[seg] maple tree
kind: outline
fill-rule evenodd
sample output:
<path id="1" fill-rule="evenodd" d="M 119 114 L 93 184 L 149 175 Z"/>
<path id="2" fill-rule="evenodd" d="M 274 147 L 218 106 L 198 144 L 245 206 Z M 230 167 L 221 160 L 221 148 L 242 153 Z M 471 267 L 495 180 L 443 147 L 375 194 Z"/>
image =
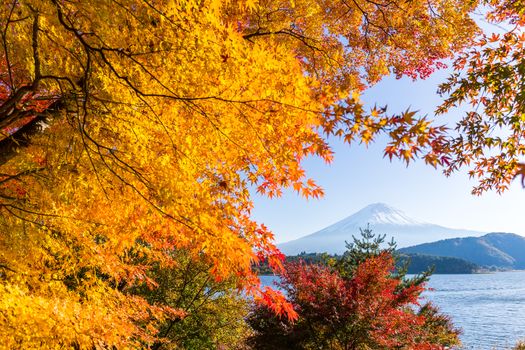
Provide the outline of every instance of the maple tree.
<path id="1" fill-rule="evenodd" d="M 290 263 L 278 284 L 283 290 L 299 314 L 298 320 L 294 322 L 275 316 L 264 306 L 257 306 L 249 321 L 256 333 L 250 340 L 255 349 L 431 349 L 441 349 L 459 344 L 458 331 L 452 324 L 449 318 L 441 313 L 430 303 L 419 306 L 419 300 L 428 276 L 425 274 L 407 279 L 402 269 L 394 273 L 395 260 L 392 249 L 379 247 L 383 242 L 381 236 L 374 237 L 370 230 L 363 230 L 363 239 L 355 239 L 341 259 L 328 265 L 299 262 Z"/>
<path id="2" fill-rule="evenodd" d="M 454 62 L 455 71 L 445 83 L 440 86 L 439 92 L 446 97 L 442 105 L 436 111 L 441 114 L 451 111 L 456 107 L 466 104 L 466 113 L 456 125 L 456 134 L 451 134 L 443 148 L 447 150 L 450 163 L 445 168 L 447 175 L 465 166 L 470 166 L 469 175 L 480 180 L 472 193 L 479 194 L 494 188 L 499 192 L 506 190 L 516 175 L 522 175 L 522 186 L 525 170 L 523 163 L 525 152 L 525 143 L 523 145 L 525 101 L 524 89 L 525 73 L 524 28 L 525 24 L 524 1 L 486 1 L 486 18 L 490 24 L 496 24 L 500 33 L 481 33 L 471 47 L 461 54 Z"/>
<path id="3" fill-rule="evenodd" d="M 439 61 L 466 46 L 477 29 L 469 15 L 477 3 L 451 0 L 413 1 L 409 3 L 390 1 L 262 1 L 34 0 L 11 0 L 0 3 L 0 230 L 0 335 L 4 348 L 132 348 L 156 343 L 165 320 L 184 318 L 184 310 L 168 303 L 156 303 L 132 291 L 143 284 L 155 289 L 159 282 L 148 273 L 153 267 L 180 268 L 181 262 L 173 257 L 173 249 L 184 250 L 193 260 L 210 265 L 210 275 L 219 281 L 235 277 L 239 289 L 294 319 L 296 315 L 280 293 L 260 289 L 251 265 L 265 258 L 274 269 L 280 269 L 282 257 L 275 247 L 272 234 L 264 226 L 252 220 L 250 187 L 269 197 L 279 195 L 284 188 L 292 188 L 306 197 L 319 197 L 323 192 L 305 173 L 300 162 L 312 154 L 329 161 L 333 156 L 324 136 L 339 135 L 347 141 L 369 142 L 381 131 L 392 137 L 386 154 L 408 160 L 419 154 L 430 163 L 440 162 L 442 130 L 411 112 L 391 116 L 383 109 L 365 110 L 358 96 L 368 86 L 389 73 L 423 78 L 442 65 Z"/>

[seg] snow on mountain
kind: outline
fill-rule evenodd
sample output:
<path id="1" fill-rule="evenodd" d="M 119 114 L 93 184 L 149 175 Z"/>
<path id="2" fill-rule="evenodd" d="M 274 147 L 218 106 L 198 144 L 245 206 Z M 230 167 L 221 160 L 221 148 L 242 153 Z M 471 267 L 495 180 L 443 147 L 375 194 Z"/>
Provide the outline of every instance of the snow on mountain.
<path id="1" fill-rule="evenodd" d="M 367 206 L 354 214 L 318 232 L 334 232 L 345 231 L 349 229 L 354 229 L 357 227 L 365 227 L 368 223 L 372 226 L 379 225 L 395 225 L 399 226 L 404 225 L 412 225 L 416 226 L 425 225 L 424 222 L 410 218 L 405 213 L 386 204 L 382 203 L 376 203 Z"/>
<path id="2" fill-rule="evenodd" d="M 393 237 L 399 248 L 449 238 L 473 236 L 481 236 L 483 232 L 449 228 L 413 219 L 400 210 L 383 203 L 375 203 L 364 208 L 354 214 L 319 231 L 295 240 L 280 244 L 279 247 L 285 255 L 295 255 L 303 252 L 316 252 L 341 253 L 345 251 L 345 241 L 351 242 L 353 235 L 359 237 L 359 228 L 366 228 L 368 224 L 374 233 L 385 234 L 388 242 Z"/>

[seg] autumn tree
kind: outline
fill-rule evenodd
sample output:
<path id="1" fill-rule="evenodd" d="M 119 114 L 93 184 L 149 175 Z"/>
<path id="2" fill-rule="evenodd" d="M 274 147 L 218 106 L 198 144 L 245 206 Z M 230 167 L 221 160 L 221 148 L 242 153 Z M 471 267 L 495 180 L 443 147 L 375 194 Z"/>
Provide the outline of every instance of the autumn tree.
<path id="1" fill-rule="evenodd" d="M 306 197 L 319 197 L 323 192 L 305 173 L 300 162 L 312 154 L 330 162 L 332 154 L 324 136 L 337 135 L 348 141 L 371 141 L 379 132 L 387 132 L 391 139 L 386 154 L 408 160 L 420 153 L 431 164 L 442 161 L 442 130 L 411 112 L 392 116 L 382 109 L 365 110 L 358 96 L 366 87 L 388 74 L 424 77 L 441 65 L 440 60 L 467 46 L 477 29 L 469 15 L 477 3 L 454 0 L 410 1 L 334 1 L 98 0 L 10 0 L 0 3 L 0 257 L 0 336 L 3 348 L 133 348 L 156 343 L 165 321 L 184 317 L 184 310 L 176 305 L 155 302 L 132 291 L 137 287 L 159 285 L 149 271 L 154 268 L 182 268 L 170 252 L 183 249 L 190 257 L 210 266 L 209 274 L 219 281 L 234 277 L 247 294 L 272 306 L 273 312 L 296 316 L 278 292 L 260 290 L 251 265 L 265 258 L 276 270 L 282 265 L 271 232 L 251 218 L 252 201 L 250 187 L 267 196 L 279 195 L 284 188 L 292 188 Z"/>
<path id="2" fill-rule="evenodd" d="M 479 185 L 474 188 L 473 193 L 479 194 L 491 189 L 501 192 L 507 189 L 514 177 L 521 176 L 522 185 L 524 184 L 525 172 L 524 162 L 525 146 L 523 140 L 525 120 L 525 53 L 524 49 L 525 39 L 525 14 L 523 10 L 525 5 L 524 1 L 485 1 L 485 9 L 487 22 L 495 27 L 497 32 L 480 34 L 473 45 L 462 53 L 454 62 L 455 71 L 444 84 L 440 85 L 440 93 L 446 98 L 437 111 L 440 114 L 454 111 L 456 107 L 463 106 L 466 111 L 464 115 L 456 125 L 455 132 L 447 140 L 444 149 L 448 149 L 450 162 L 445 169 L 447 174 L 468 166 L 470 176 L 479 180 Z"/>
<path id="3" fill-rule="evenodd" d="M 441 313 L 430 303 L 419 306 L 421 294 L 425 289 L 424 284 L 427 280 L 427 274 L 407 279 L 402 271 L 394 272 L 395 260 L 390 249 L 378 246 L 382 243 L 382 236 L 374 236 L 370 230 L 363 230 L 363 239 L 355 239 L 342 259 L 333 264 L 306 264 L 300 261 L 288 264 L 279 284 L 299 314 L 299 318 L 295 322 L 275 315 L 265 306 L 256 306 L 249 320 L 256 333 L 249 339 L 255 349 L 437 349 L 441 349 L 459 344 L 458 331 L 452 324 L 449 318 Z"/>

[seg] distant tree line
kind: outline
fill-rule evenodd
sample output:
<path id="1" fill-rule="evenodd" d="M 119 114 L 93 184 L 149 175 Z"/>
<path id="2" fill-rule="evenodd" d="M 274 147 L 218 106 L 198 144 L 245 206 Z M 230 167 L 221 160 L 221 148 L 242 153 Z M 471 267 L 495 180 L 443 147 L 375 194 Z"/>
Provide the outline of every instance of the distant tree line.
<path id="1" fill-rule="evenodd" d="M 451 257 L 429 255 L 414 253 L 396 253 L 396 268 L 398 269 L 407 265 L 407 274 L 414 274 L 422 273 L 431 269 L 434 274 L 465 274 L 478 273 L 485 270 L 479 266 L 463 259 Z M 342 258 L 342 255 L 322 253 L 309 253 L 303 252 L 297 255 L 286 256 L 286 263 L 292 263 L 300 260 L 307 264 L 328 264 L 332 260 L 338 260 Z M 267 263 L 263 263 L 258 266 L 254 267 L 259 275 L 272 275 L 274 273 Z"/>

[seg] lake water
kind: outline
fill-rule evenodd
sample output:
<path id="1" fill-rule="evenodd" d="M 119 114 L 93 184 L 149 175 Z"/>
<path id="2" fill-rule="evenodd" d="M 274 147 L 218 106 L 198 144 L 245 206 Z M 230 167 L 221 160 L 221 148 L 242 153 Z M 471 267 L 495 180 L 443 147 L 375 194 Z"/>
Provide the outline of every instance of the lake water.
<path id="1" fill-rule="evenodd" d="M 463 333 L 461 337 L 463 344 L 463 349 L 476 350 L 509 349 L 520 339 L 525 339 L 525 270 L 516 272 L 501 272 L 489 274 L 451 275 L 433 275 L 430 280 L 428 286 L 433 289 L 424 293 L 424 297 L 438 305 L 443 312 L 451 316 L 454 324 L 462 329 Z M 261 276 L 261 284 L 271 286 L 276 277 L 271 276 Z"/>

